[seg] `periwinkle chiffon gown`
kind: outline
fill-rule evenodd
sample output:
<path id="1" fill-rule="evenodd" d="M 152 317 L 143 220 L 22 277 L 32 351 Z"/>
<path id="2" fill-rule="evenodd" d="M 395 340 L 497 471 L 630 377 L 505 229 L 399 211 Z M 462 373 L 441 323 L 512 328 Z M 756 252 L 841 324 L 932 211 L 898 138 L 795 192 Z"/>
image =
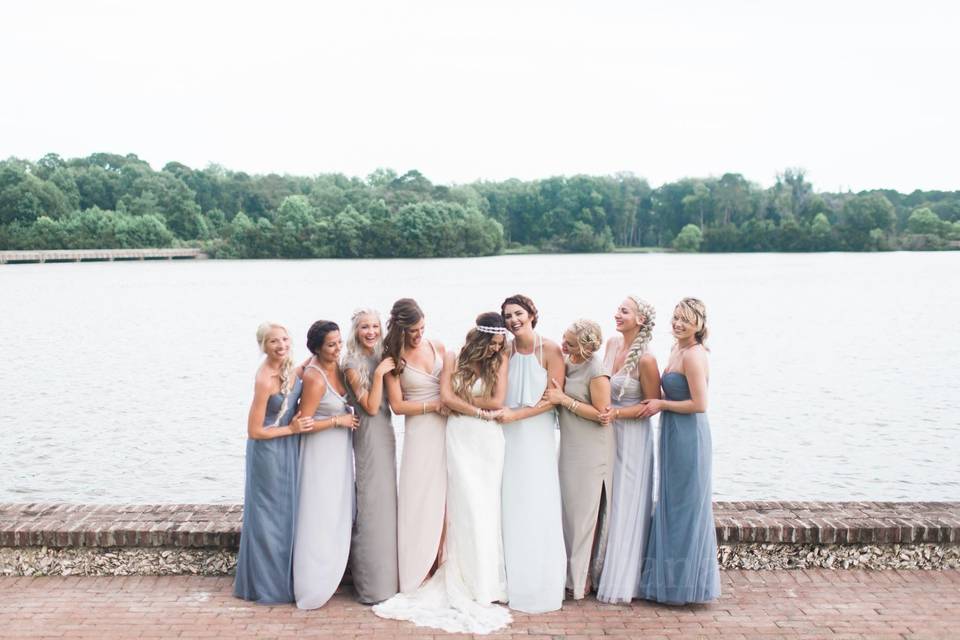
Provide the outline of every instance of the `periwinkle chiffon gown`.
<path id="1" fill-rule="evenodd" d="M 501 529 L 501 484 L 504 454 L 504 438 L 499 424 L 468 416 L 454 414 L 449 417 L 446 427 L 447 481 L 447 525 L 444 560 L 434 575 L 414 593 L 402 593 L 374 607 L 373 612 L 382 617 L 407 620 L 421 626 L 434 627 L 448 632 L 486 634 L 506 626 L 512 619 L 508 609 L 490 603 L 507 600 Z M 479 380 L 473 390 L 474 395 L 481 395 Z"/>
<path id="2" fill-rule="evenodd" d="M 559 472 L 562 500 L 563 527 L 567 558 L 566 588 L 572 591 L 574 599 L 584 598 L 588 575 L 594 586 L 598 585 L 602 569 L 607 538 L 607 514 L 609 510 L 615 452 L 615 441 L 612 427 L 588 420 L 561 406 L 559 410 L 560 435 Z M 578 364 L 567 361 L 564 393 L 583 404 L 591 404 L 590 385 L 593 380 L 604 375 L 602 359 L 599 354 L 594 354 L 590 359 Z"/>
<path id="3" fill-rule="evenodd" d="M 293 582 L 293 561 L 294 531 L 298 502 L 297 482 L 300 438 L 297 434 L 265 440 L 248 439 L 246 444 L 245 485 L 242 526 L 234 588 L 234 596 L 263 604 L 288 603 L 294 601 Z M 288 425 L 297 408 L 302 382 L 297 378 L 289 394 L 273 394 L 268 399 L 264 423 L 265 428 Z"/>
<path id="4" fill-rule="evenodd" d="M 556 437 L 556 412 L 552 410 L 535 416 L 503 425 L 505 450 L 502 495 L 504 552 L 510 608 L 529 613 L 541 613 L 560 609 L 564 596 L 566 557 L 563 534 Z M 548 375 L 540 363 L 542 359 L 542 339 L 537 335 L 533 353 L 525 354 L 514 351 L 509 362 L 506 405 L 512 409 L 537 405 L 546 387 Z"/>
<path id="5" fill-rule="evenodd" d="M 445 426 L 447 418 L 434 412 L 421 415 L 406 416 L 399 480 L 397 532 L 398 538 L 399 585 L 402 593 L 414 592 L 423 582 L 439 556 L 445 514 L 446 494 L 446 477 Z M 407 364 L 399 376 L 404 400 L 420 403 L 437 401 L 440 397 L 439 382 L 442 360 L 431 342 L 434 353 L 434 362 L 430 373 Z"/>
<path id="6" fill-rule="evenodd" d="M 664 411 L 660 415 L 660 471 L 659 498 L 654 513 L 642 576 L 641 594 L 643 598 L 671 604 L 700 603 L 716 599 L 720 594 L 720 584 L 715 526 L 712 510 L 712 441 L 706 413 L 683 414 Z M 666 399 L 678 401 L 691 399 L 687 378 L 678 372 L 666 372 L 661 380 Z"/>
<path id="7" fill-rule="evenodd" d="M 609 603 L 626 603 L 639 596 L 642 565 L 650 527 L 653 497 L 654 445 L 652 426 L 649 418 L 641 419 L 617 419 L 613 424 L 616 446 L 610 523 L 603 571 L 597 592 L 597 600 Z M 611 377 L 612 406 L 620 408 L 638 404 L 643 398 L 640 381 L 635 377 L 619 372 Z M 610 349 L 610 356 L 614 355 L 617 349 Z"/>
<path id="8" fill-rule="evenodd" d="M 354 588 L 360 602 L 370 604 L 383 601 L 395 595 L 399 589 L 397 549 L 397 501 L 396 446 L 389 405 L 385 393 L 380 407 L 376 415 L 369 415 L 357 404 L 361 422 L 354 434 L 354 451 L 356 482 L 356 518 L 354 524 L 350 556 L 351 574 Z M 371 375 L 379 362 L 373 355 L 365 358 L 366 369 Z M 348 361 L 344 368 L 358 370 L 359 362 Z"/>
<path id="9" fill-rule="evenodd" d="M 320 431 L 301 435 L 299 492 L 299 502 L 294 545 L 294 590 L 298 608 L 313 609 L 323 606 L 335 592 L 342 579 L 348 559 L 354 510 L 354 493 L 352 431 L 344 427 L 332 427 Z M 326 390 L 314 414 L 315 419 L 319 420 L 346 413 L 347 401 L 332 386 L 322 370 L 312 364 L 307 366 L 320 372 L 326 381 Z"/>

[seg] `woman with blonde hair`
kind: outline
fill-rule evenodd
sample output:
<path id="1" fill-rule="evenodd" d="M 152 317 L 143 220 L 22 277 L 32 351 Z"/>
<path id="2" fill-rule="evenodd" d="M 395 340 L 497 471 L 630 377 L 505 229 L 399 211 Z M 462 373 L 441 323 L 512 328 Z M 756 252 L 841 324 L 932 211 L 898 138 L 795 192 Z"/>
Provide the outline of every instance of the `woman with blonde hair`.
<path id="1" fill-rule="evenodd" d="M 373 609 L 381 617 L 401 619 L 450 632 L 485 634 L 506 626 L 512 620 L 509 611 L 492 603 L 507 599 L 501 528 L 501 483 L 504 453 L 504 439 L 500 425 L 493 420 L 503 407 L 507 383 L 507 360 L 504 352 L 506 331 L 499 313 L 490 312 L 479 315 L 459 354 L 446 354 L 441 377 L 441 398 L 451 411 L 446 428 L 447 494 L 447 518 L 446 549 L 442 563 L 433 577 L 412 594 L 402 593 Z"/>
<path id="2" fill-rule="evenodd" d="M 404 416 L 404 442 L 399 476 L 397 533 L 398 539 L 399 588 L 402 593 L 410 593 L 418 589 L 440 560 L 446 500 L 445 428 L 448 411 L 440 397 L 440 378 L 445 352 L 442 344 L 425 338 L 425 321 L 423 312 L 415 300 L 404 298 L 396 301 L 391 310 L 384 345 L 384 356 L 392 359 L 395 367 L 384 378 L 390 406 L 394 413 Z"/>
<path id="3" fill-rule="evenodd" d="M 257 328 L 256 337 L 260 349 L 266 356 L 256 372 L 254 395 L 248 418 L 243 519 L 234 590 L 236 597 L 264 604 L 286 603 L 294 601 L 293 580 L 293 542 L 298 500 L 297 489 L 300 423 L 293 419 L 301 392 L 301 382 L 296 374 L 291 356 L 290 336 L 284 326 L 272 322 L 264 322 Z"/>
<path id="4" fill-rule="evenodd" d="M 350 555 L 351 574 L 354 588 L 361 603 L 373 604 L 387 599 L 398 593 L 396 459 L 396 445 L 389 406 L 384 388 L 384 376 L 396 366 L 392 358 L 382 358 L 383 344 L 380 315 L 375 309 L 360 309 L 353 313 L 343 366 L 351 401 L 359 410 L 360 423 L 354 434 L 354 452 L 356 483 L 356 515 L 354 523 Z"/>
<path id="5" fill-rule="evenodd" d="M 602 573 L 597 592 L 598 600 L 610 603 L 627 603 L 639 595 L 641 569 L 649 530 L 653 501 L 654 443 L 652 426 L 642 400 L 660 398 L 660 377 L 656 359 L 648 351 L 656 316 L 653 305 L 636 296 L 630 294 L 620 304 L 614 316 L 617 331 L 621 334 L 607 341 L 605 367 L 611 374 L 612 407 L 608 417 L 613 423 L 616 446 L 609 530 Z"/>
<path id="6" fill-rule="evenodd" d="M 709 365 L 705 343 L 708 333 L 705 305 L 699 299 L 689 297 L 681 300 L 673 312 L 672 331 L 676 341 L 662 379 L 665 398 L 645 400 L 646 416 L 660 412 L 660 471 L 659 496 L 653 519 L 642 576 L 641 594 L 643 598 L 669 604 L 702 603 L 720 596 L 720 586 L 715 525 L 712 509 L 712 441 L 706 412 Z"/>
<path id="7" fill-rule="evenodd" d="M 599 354 L 603 339 L 600 326 L 592 320 L 578 319 L 564 332 L 561 348 L 565 356 L 565 383 L 562 390 L 554 379 L 544 395 L 544 400 L 559 407 L 560 442 L 559 465 L 564 537 L 567 555 L 566 587 L 575 599 L 582 599 L 592 586 L 598 585 L 603 564 L 607 533 L 607 511 L 609 507 L 615 451 L 615 444 L 607 413 L 610 402 L 610 381 Z"/>

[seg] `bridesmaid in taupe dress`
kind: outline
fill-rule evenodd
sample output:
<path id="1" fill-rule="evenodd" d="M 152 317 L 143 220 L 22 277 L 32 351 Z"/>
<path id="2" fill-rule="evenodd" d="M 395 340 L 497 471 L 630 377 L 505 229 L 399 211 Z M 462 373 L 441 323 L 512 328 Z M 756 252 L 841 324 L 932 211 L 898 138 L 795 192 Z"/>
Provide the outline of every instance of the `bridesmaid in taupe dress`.
<path id="1" fill-rule="evenodd" d="M 373 604 L 387 599 L 398 593 L 396 443 L 383 378 L 395 366 L 392 358 L 382 359 L 382 338 L 379 312 L 371 309 L 360 309 L 353 314 L 343 367 L 353 404 L 358 408 L 360 423 L 354 435 L 357 510 L 353 528 L 350 562 L 353 585 L 360 603 Z"/>
<path id="2" fill-rule="evenodd" d="M 385 378 L 389 402 L 393 412 L 406 417 L 399 480 L 397 532 L 398 539 L 399 588 L 404 593 L 415 591 L 436 567 L 441 554 L 446 501 L 446 462 L 445 423 L 449 412 L 440 399 L 440 376 L 445 350 L 442 344 L 424 339 L 424 315 L 413 299 L 399 299 L 391 310 L 384 350 L 384 355 L 393 359 L 396 366 Z"/>
<path id="3" fill-rule="evenodd" d="M 546 392 L 544 400 L 560 405 L 559 416 L 560 433 L 559 473 L 562 499 L 564 537 L 568 561 L 566 587 L 575 599 L 582 599 L 592 586 L 598 584 L 603 565 L 607 534 L 607 511 L 609 507 L 615 449 L 615 441 L 610 423 L 610 382 L 599 354 L 602 338 L 600 326 L 592 320 L 580 319 L 573 323 L 564 334 L 561 347 L 565 357 L 566 376 L 563 391 L 553 382 Z"/>

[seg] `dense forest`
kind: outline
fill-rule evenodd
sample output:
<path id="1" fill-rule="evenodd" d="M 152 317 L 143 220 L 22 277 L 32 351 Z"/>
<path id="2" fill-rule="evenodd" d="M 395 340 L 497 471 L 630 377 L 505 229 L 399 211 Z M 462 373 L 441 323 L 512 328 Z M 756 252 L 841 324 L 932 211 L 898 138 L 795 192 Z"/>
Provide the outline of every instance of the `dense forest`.
<path id="1" fill-rule="evenodd" d="M 815 192 L 802 170 L 787 169 L 766 189 L 737 174 L 677 180 L 654 188 L 635 175 L 553 177 L 531 181 L 512 180 L 449 186 L 433 184 L 417 170 L 399 174 L 382 168 L 363 179 L 336 174 L 305 177 L 285 175 L 251 175 L 214 165 L 198 170 L 173 161 L 157 171 L 135 155 L 100 154 L 66 160 L 52 153 L 35 162 L 13 158 L 0 162 L 0 249 L 61 249 L 196 246 L 219 258 L 431 257 L 492 255 L 506 251 L 597 252 L 646 247 L 695 252 L 928 250 L 960 247 L 960 192 L 916 191 L 905 195 L 892 190 L 840 193 Z"/>

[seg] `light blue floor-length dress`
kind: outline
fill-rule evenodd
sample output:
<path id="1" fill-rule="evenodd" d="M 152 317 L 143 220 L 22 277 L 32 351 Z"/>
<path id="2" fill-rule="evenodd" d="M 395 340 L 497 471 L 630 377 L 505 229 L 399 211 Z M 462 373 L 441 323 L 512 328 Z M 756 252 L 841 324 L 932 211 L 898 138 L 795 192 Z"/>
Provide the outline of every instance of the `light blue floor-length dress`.
<path id="1" fill-rule="evenodd" d="M 301 434 L 299 502 L 294 547 L 294 590 L 298 608 L 313 609 L 323 606 L 335 592 L 343 577 L 348 560 L 354 511 L 354 488 L 352 434 L 350 429 L 342 427 L 330 427 L 319 432 Z M 319 420 L 346 413 L 347 402 L 327 380 L 326 390 L 314 414 L 315 419 Z M 326 378 L 322 370 L 312 365 L 307 365 L 318 370 Z"/>
<path id="2" fill-rule="evenodd" d="M 264 604 L 287 603 L 294 601 L 293 582 L 293 554 L 294 530 L 298 500 L 297 484 L 300 437 L 295 435 L 262 440 L 248 438 L 246 446 L 245 483 L 243 517 L 234 590 L 236 597 Z M 297 408 L 302 382 L 297 378 L 291 391 L 285 395 L 277 393 L 268 398 L 264 422 L 265 428 L 288 425 Z"/>
<path id="3" fill-rule="evenodd" d="M 556 436 L 556 412 L 552 410 L 535 416 L 503 425 L 505 448 L 502 493 L 504 556 L 506 571 L 509 608 L 529 613 L 539 613 L 561 609 L 563 602 L 566 572 L 566 553 L 564 545 Z M 512 409 L 537 405 L 547 385 L 548 373 L 540 363 L 542 359 L 542 340 L 538 335 L 533 353 L 525 354 L 514 352 L 509 361 L 506 405 Z"/>
<path id="4" fill-rule="evenodd" d="M 720 593 L 720 584 L 715 526 L 712 508 L 712 441 L 706 413 L 682 414 L 664 411 L 661 414 L 659 499 L 655 509 L 642 573 L 641 594 L 643 598 L 669 604 L 700 603 L 716 599 Z M 666 372 L 661 380 L 666 399 L 678 401 L 691 399 L 687 378 L 678 372 Z"/>

